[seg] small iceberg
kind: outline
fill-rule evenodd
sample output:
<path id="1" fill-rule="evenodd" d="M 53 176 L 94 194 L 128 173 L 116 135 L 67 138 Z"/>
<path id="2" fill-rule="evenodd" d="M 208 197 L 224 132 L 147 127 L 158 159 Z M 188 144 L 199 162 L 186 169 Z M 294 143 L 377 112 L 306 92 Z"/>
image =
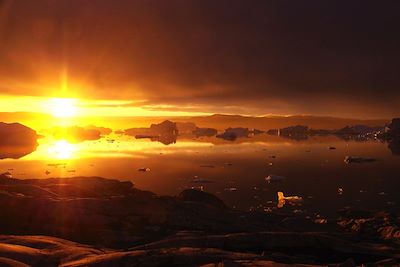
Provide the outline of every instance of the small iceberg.
<path id="1" fill-rule="evenodd" d="M 344 158 L 344 162 L 347 164 L 354 163 L 363 163 L 374 162 L 377 160 L 373 158 L 367 158 L 356 156 L 347 156 Z"/>
<path id="2" fill-rule="evenodd" d="M 283 192 L 279 191 L 278 193 L 277 191 L 278 201 L 278 208 L 282 208 L 286 203 L 288 203 L 292 205 L 299 205 L 303 202 L 303 198 L 299 196 L 284 196 Z"/>
<path id="3" fill-rule="evenodd" d="M 269 183 L 275 183 L 284 181 L 287 178 L 283 176 L 274 175 L 270 175 L 266 177 L 265 176 L 265 180 Z"/>

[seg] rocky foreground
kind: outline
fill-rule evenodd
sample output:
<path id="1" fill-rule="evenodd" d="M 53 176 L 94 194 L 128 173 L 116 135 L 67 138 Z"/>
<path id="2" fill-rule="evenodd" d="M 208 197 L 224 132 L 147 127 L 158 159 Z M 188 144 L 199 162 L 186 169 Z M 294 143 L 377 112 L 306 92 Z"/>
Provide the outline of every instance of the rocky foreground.
<path id="1" fill-rule="evenodd" d="M 277 212 L 269 213 L 233 211 L 214 195 L 194 190 L 186 190 L 176 197 L 164 197 L 136 189 L 131 183 L 95 177 L 86 177 L 19 180 L 0 175 L 0 266 L 218 266 L 285 266 L 291 264 L 306 266 L 325 266 L 329 264 L 336 266 L 354 266 L 363 264 L 392 266 L 400 263 L 400 239 L 399 218 L 391 214 L 346 209 L 340 212 L 336 221 L 322 224 L 313 222 L 303 214 L 284 215 Z"/>

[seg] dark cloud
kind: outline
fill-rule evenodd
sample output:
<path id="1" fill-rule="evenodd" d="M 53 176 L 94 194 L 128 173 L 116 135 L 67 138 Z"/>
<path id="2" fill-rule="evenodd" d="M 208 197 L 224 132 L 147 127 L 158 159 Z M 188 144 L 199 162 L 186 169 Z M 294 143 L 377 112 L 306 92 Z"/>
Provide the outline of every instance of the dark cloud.
<path id="1" fill-rule="evenodd" d="M 0 87 L 2 91 L 23 94 L 48 94 L 48 85 L 57 83 L 61 71 L 67 66 L 70 83 L 78 85 L 80 93 L 87 97 L 104 98 L 147 99 L 146 105 L 168 104 L 209 109 L 227 111 L 226 107 L 239 107 L 242 111 L 247 105 L 253 113 L 308 113 L 347 116 L 371 116 L 376 117 L 395 116 L 400 102 L 400 96 L 398 72 L 400 68 L 399 1 L 291 1 L 287 0 L 273 1 L 157 0 L 116 1 L 108 0 L 85 1 L 77 0 L 23 0 L 17 1 L 0 1 Z"/>

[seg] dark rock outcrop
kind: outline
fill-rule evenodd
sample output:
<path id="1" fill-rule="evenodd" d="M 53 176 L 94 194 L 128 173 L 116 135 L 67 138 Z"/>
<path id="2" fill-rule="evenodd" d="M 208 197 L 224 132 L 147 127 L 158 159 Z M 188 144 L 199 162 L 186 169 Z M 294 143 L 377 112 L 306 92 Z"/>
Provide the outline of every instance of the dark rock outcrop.
<path id="1" fill-rule="evenodd" d="M 338 221 L 338 224 L 348 231 L 355 232 L 359 235 L 365 238 L 371 239 L 392 240 L 390 241 L 400 242 L 400 220 L 396 215 L 385 212 L 381 212 L 355 211 L 346 209 L 340 212 L 341 216 Z"/>
<path id="2" fill-rule="evenodd" d="M 186 202 L 186 201 L 193 202 L 197 202 L 209 205 L 218 208 L 227 209 L 227 207 L 224 202 L 215 196 L 211 194 L 201 191 L 193 189 L 188 189 L 181 192 L 178 197 L 183 201 Z"/>
<path id="3" fill-rule="evenodd" d="M 267 234 L 261 234 L 260 239 L 250 235 L 234 236 L 212 236 L 208 242 L 203 235 L 197 236 L 192 233 L 182 233 L 166 240 L 158 245 L 152 244 L 148 247 L 143 246 L 121 251 L 104 248 L 86 246 L 81 244 L 57 238 L 46 236 L 10 236 L 4 235 L 0 236 L 0 266 L 34 266 L 47 267 L 51 266 L 70 267 L 119 266 L 199 266 L 207 267 L 218 266 L 274 266 L 278 267 L 297 266 L 309 267 L 326 266 L 323 261 L 318 264 L 318 260 L 326 255 L 330 257 L 335 264 L 330 266 L 356 266 L 356 261 L 352 258 L 347 258 L 345 253 L 334 253 L 341 250 L 339 246 L 328 255 L 323 249 L 332 245 L 336 242 L 325 240 L 321 237 L 320 249 L 311 252 L 316 255 L 314 261 L 310 258 L 298 256 L 301 252 L 310 248 L 304 246 L 296 247 L 289 246 L 293 251 L 292 256 L 278 251 L 266 251 L 262 253 L 247 251 L 243 252 L 235 251 L 234 248 L 240 241 L 249 242 L 253 239 L 259 243 L 262 236 L 267 242 L 271 236 Z M 361 254 L 369 251 L 353 246 L 357 260 L 361 258 L 369 261 L 370 266 L 375 266 L 379 264 L 383 266 L 392 266 L 398 264 L 396 259 L 390 259 L 376 260 L 384 257 L 375 254 L 369 255 Z M 311 234 L 303 236 L 292 236 L 292 244 L 303 242 L 304 238 L 309 238 L 314 241 L 319 239 Z M 271 242 L 277 240 L 283 236 L 272 236 Z M 291 241 L 286 237 L 279 244 Z M 312 244 L 312 241 L 303 244 Z M 318 254 L 321 250 L 324 253 Z M 210 247 L 206 247 L 209 242 Z"/>
<path id="4" fill-rule="evenodd" d="M 162 197 L 134 188 L 131 182 L 122 182 L 95 177 L 58 178 L 21 180 L 4 177 L 0 180 L 0 212 L 1 216 L 0 225 L 2 232 L 0 239 L 0 265 L 11 262 L 16 266 L 107 266 L 199 266 L 209 264 L 220 264 L 222 259 L 237 265 L 251 266 L 257 264 L 269 264 L 275 266 L 280 263 L 323 265 L 334 263 L 352 262 L 356 264 L 382 262 L 391 262 L 396 264 L 398 260 L 398 245 L 388 242 L 398 238 L 397 219 L 385 215 L 361 222 L 353 220 L 354 213 L 346 212 L 340 220 L 345 231 L 341 231 L 328 225 L 314 224 L 304 216 L 273 213 L 249 212 L 231 210 L 218 198 L 208 193 L 191 189 L 184 191 L 176 197 Z M 357 213 L 357 219 L 370 218 L 370 213 Z M 385 245 L 377 245 L 380 240 L 385 240 Z M 296 222 L 295 230 L 290 222 Z M 75 242 L 67 241 L 62 239 L 69 239 Z M 89 244 L 83 245 L 74 242 Z"/>

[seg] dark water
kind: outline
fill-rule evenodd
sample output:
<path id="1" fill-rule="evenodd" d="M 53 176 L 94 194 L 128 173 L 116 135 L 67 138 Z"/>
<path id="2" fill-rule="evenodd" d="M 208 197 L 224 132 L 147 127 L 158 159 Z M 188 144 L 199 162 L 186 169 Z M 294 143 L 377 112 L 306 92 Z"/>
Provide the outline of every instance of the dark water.
<path id="1" fill-rule="evenodd" d="M 276 208 L 278 190 L 289 196 L 295 195 L 303 197 L 304 201 L 301 206 L 286 205 L 280 210 L 287 211 L 299 210 L 329 216 L 335 215 L 338 209 L 348 206 L 371 210 L 384 210 L 399 213 L 400 195 L 398 191 L 400 183 L 400 156 L 393 154 L 386 143 L 378 141 L 345 141 L 333 136 L 315 137 L 298 141 L 274 136 L 261 135 L 251 138 L 242 138 L 233 142 L 220 140 L 215 138 L 180 138 L 176 144 L 167 145 L 143 139 L 139 140 L 124 136 L 109 136 L 96 141 L 88 141 L 77 144 L 71 144 L 65 141 L 41 140 L 37 150 L 18 159 L 7 158 L 0 160 L 0 168 L 1 172 L 10 171 L 17 179 L 33 178 L 87 176 L 98 176 L 132 181 L 138 188 L 164 195 L 175 195 L 186 188 L 195 187 L 217 195 L 229 205 L 241 209 L 253 209 L 269 211 Z M 376 162 L 346 164 L 343 159 L 348 155 L 376 158 Z M 283 183 L 268 184 L 264 178 L 271 174 L 287 177 Z M 151 171 L 137 171 L 141 168 L 149 168 Z"/>

